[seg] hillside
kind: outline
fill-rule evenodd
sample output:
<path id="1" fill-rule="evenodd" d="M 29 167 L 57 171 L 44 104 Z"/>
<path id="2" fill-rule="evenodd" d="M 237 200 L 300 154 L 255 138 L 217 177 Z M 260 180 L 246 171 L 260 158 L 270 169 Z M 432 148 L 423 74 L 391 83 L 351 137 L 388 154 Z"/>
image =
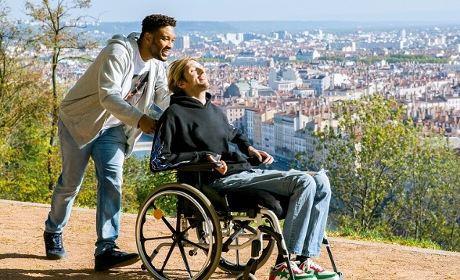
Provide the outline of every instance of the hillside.
<path id="1" fill-rule="evenodd" d="M 44 224 L 50 205 L 17 202 L 4 200 L 0 200 L 0 217 L 2 226 L 0 232 L 0 279 L 16 279 L 20 280 L 31 279 L 109 279 L 113 280 L 122 279 L 152 279 L 145 271 L 140 270 L 140 262 L 136 264 L 104 273 L 95 273 L 93 269 L 94 261 L 94 254 L 95 231 L 94 223 L 95 217 L 94 210 L 74 208 L 70 221 L 64 232 L 64 242 L 68 257 L 59 261 L 51 261 L 46 259 L 44 253 L 43 234 Z M 340 238 L 330 238 L 332 249 L 338 268 L 344 275 L 344 280 L 359 279 L 396 279 L 400 280 L 427 279 L 460 279 L 460 253 L 424 249 L 368 242 L 356 241 Z M 123 214 L 119 245 L 123 250 L 136 251 L 134 232 L 136 216 L 131 214 Z M 269 261 L 268 265 L 257 272 L 258 279 L 267 279 L 269 266 L 273 261 Z M 318 262 L 330 269 L 330 263 L 325 248 Z M 234 279 L 234 277 L 217 270 L 212 279 Z"/>
<path id="2" fill-rule="evenodd" d="M 178 21 L 175 31 L 177 35 L 182 35 L 196 33 L 208 34 L 243 33 L 250 32 L 263 33 L 267 33 L 280 31 L 299 32 L 310 30 L 320 29 L 324 31 L 343 32 L 349 32 L 358 28 L 362 30 L 389 30 L 400 29 L 410 27 L 427 28 L 435 26 L 440 27 L 458 25 L 460 22 L 399 22 L 395 21 L 381 22 L 345 21 L 315 21 L 305 20 L 303 21 Z M 108 34 L 121 33 L 126 34 L 139 29 L 140 21 L 138 22 L 100 22 L 97 26 L 89 25 L 86 30 L 97 30 Z"/>

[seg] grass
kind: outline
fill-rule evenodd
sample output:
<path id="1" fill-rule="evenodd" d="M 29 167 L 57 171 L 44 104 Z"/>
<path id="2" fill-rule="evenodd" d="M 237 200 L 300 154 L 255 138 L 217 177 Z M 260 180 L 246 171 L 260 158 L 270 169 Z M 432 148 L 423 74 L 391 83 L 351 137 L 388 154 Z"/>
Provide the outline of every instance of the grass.
<path id="1" fill-rule="evenodd" d="M 391 235 L 386 234 L 384 235 L 380 233 L 372 231 L 364 232 L 357 232 L 349 229 L 345 229 L 340 231 L 327 231 L 328 236 L 335 237 L 343 237 L 354 240 L 370 241 L 374 242 L 378 242 L 386 244 L 394 244 L 422 248 L 438 250 L 444 250 L 441 246 L 432 241 L 428 240 L 418 240 L 411 238 L 404 238 L 399 236 Z"/>

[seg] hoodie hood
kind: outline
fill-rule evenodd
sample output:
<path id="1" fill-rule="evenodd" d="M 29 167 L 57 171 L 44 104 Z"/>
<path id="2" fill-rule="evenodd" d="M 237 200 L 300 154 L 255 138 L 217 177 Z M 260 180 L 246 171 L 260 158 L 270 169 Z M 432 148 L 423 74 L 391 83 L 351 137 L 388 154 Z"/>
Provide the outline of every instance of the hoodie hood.
<path id="1" fill-rule="evenodd" d="M 139 38 L 140 34 L 139 32 L 132 32 L 127 36 L 120 34 L 112 35 L 114 36 L 107 41 L 108 46 L 110 44 L 120 44 L 124 46 L 128 51 L 131 60 L 132 58 L 133 60 L 134 52 L 133 46 L 132 44 L 136 42 Z"/>
<path id="2" fill-rule="evenodd" d="M 199 108 L 208 107 L 211 102 L 211 94 L 207 92 L 206 93 L 206 102 L 204 105 L 198 100 L 194 98 L 187 96 L 183 94 L 174 94 L 171 96 L 170 105 L 176 104 L 187 108 Z"/>

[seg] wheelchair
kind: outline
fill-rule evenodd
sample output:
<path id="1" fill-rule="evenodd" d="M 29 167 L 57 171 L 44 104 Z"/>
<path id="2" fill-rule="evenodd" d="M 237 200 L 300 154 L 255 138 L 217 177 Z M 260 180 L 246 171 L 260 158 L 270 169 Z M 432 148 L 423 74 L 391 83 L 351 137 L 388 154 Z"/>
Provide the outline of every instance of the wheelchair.
<path id="1" fill-rule="evenodd" d="M 224 271 L 235 275 L 235 279 L 256 279 L 256 270 L 266 264 L 277 244 L 278 253 L 285 257 L 287 263 L 290 269 L 289 255 L 283 237 L 279 220 L 285 217 L 288 199 L 265 191 L 242 192 L 236 191 L 220 193 L 201 183 L 203 172 L 212 171 L 219 163 L 205 163 L 174 166 L 178 183 L 168 183 L 154 189 L 145 199 L 138 212 L 135 231 L 137 248 L 142 262 L 141 268 L 148 271 L 152 278 L 161 280 L 172 279 L 209 279 L 218 267 Z M 327 248 L 334 270 L 338 272 L 326 236 L 323 241 Z M 289 279 L 295 279 L 291 270 Z"/>

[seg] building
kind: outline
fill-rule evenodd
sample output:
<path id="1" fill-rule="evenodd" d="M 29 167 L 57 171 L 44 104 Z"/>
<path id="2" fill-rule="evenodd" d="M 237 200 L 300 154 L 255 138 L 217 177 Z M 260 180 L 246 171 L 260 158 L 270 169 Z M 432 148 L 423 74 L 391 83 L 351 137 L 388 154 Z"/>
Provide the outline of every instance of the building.
<path id="1" fill-rule="evenodd" d="M 272 66 L 269 70 L 269 81 L 268 81 L 270 88 L 276 91 L 290 91 L 297 87 L 302 86 L 302 80 L 297 70 L 290 67 L 286 67 L 282 69 L 278 69 Z"/>
<path id="2" fill-rule="evenodd" d="M 275 138 L 274 119 L 272 118 L 261 123 L 261 132 L 262 144 L 260 148 L 260 149 L 265 151 L 273 156 L 275 156 Z"/>
<path id="3" fill-rule="evenodd" d="M 315 50 L 311 51 L 305 51 L 299 50 L 296 54 L 296 60 L 305 61 L 314 60 L 320 57 L 320 56 L 319 52 Z"/>
<path id="4" fill-rule="evenodd" d="M 260 84 L 255 80 L 251 80 L 250 82 L 240 82 L 232 83 L 226 90 L 224 94 L 224 98 L 233 98 L 260 97 L 265 97 L 276 96 L 276 92 L 272 89 L 270 87 L 264 86 Z"/>
<path id="5" fill-rule="evenodd" d="M 176 37 L 175 41 L 174 42 L 174 48 L 179 50 L 184 49 L 189 49 L 190 47 L 190 37 L 187 35 L 183 35 L 185 36 L 180 36 Z"/>
<path id="6" fill-rule="evenodd" d="M 295 143 L 295 135 L 296 131 L 305 128 L 305 126 L 309 121 L 308 117 L 303 115 L 300 111 L 295 112 L 287 113 L 276 113 L 274 116 L 274 121 L 275 149 L 275 157 L 282 161 L 288 163 L 290 159 L 294 158 L 296 154 Z"/>
<path id="7" fill-rule="evenodd" d="M 304 81 L 304 86 L 309 86 L 315 90 L 318 95 L 322 95 L 325 89 L 329 89 L 330 87 L 331 80 L 328 73 L 323 73 L 325 74 L 317 74 L 309 75 Z"/>
<path id="8" fill-rule="evenodd" d="M 264 144 L 263 129 L 263 125 L 267 120 L 273 119 L 275 112 L 274 110 L 264 110 L 258 108 L 246 109 L 246 122 L 247 122 L 246 126 L 247 128 L 246 133 L 247 137 L 251 140 L 252 143 L 255 148 L 265 150 Z M 266 146 L 270 144 L 265 143 Z M 266 141 L 270 141 L 267 138 Z"/>
<path id="9" fill-rule="evenodd" d="M 238 56 L 239 57 L 235 57 L 231 63 L 231 66 L 235 68 L 242 67 L 254 67 L 252 66 L 259 67 L 273 67 L 275 61 L 271 58 L 261 57 L 245 57 L 247 56 L 242 57 Z"/>
<path id="10" fill-rule="evenodd" d="M 246 109 L 251 108 L 246 104 L 233 104 L 235 105 L 227 106 L 222 106 L 221 108 L 224 113 L 227 117 L 230 123 L 232 123 L 235 127 L 240 129 L 244 132 L 246 133 L 246 122 L 245 113 Z"/>

